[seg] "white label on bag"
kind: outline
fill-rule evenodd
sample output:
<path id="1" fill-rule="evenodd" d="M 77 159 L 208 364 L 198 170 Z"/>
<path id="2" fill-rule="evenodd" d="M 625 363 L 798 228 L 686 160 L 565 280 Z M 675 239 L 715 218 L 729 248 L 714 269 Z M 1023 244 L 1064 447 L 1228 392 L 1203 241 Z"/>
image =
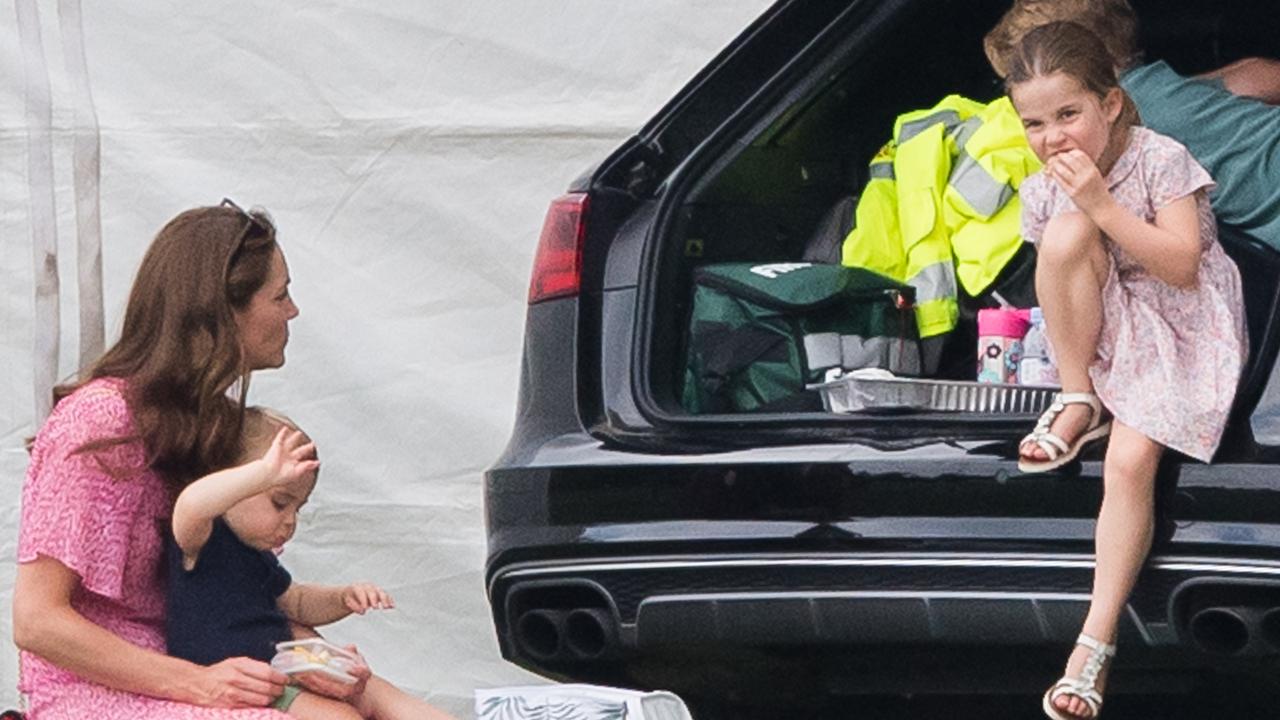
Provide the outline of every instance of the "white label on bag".
<path id="1" fill-rule="evenodd" d="M 780 275 L 811 266 L 813 263 L 776 263 L 756 266 L 750 268 L 750 272 L 757 274 L 769 279 L 775 279 Z"/>

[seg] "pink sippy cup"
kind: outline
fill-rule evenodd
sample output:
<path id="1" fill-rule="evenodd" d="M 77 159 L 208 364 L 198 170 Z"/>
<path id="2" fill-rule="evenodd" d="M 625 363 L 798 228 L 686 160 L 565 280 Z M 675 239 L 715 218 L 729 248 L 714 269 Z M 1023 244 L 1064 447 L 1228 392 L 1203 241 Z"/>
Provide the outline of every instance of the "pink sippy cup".
<path id="1" fill-rule="evenodd" d="M 1012 384 L 1017 382 L 1018 365 L 1022 355 L 1022 340 L 1030 324 L 1030 310 L 1014 308 L 979 309 L 978 318 L 978 347 L 977 378 L 978 382 Z"/>

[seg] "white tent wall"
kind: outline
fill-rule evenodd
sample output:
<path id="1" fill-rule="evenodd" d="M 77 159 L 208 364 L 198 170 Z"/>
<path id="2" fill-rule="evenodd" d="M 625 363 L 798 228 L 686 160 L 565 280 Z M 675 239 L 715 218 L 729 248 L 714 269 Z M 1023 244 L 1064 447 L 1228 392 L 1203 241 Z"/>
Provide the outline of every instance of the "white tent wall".
<path id="1" fill-rule="evenodd" d="M 499 657 L 482 584 L 484 545 L 480 474 L 500 454 L 513 421 L 529 267 L 546 204 L 658 110 L 689 78 L 769 4 L 768 0 L 651 0 L 641 3 L 571 0 L 236 2 L 79 3 L 17 0 L 0 8 L 0 382 L 0 538 L 5 558 L 14 558 L 26 438 L 35 432 L 44 387 L 36 394 L 38 372 L 65 379 L 79 368 L 81 309 L 96 310 L 91 271 L 78 280 L 77 246 L 94 247 L 101 228 L 103 326 L 108 343 L 118 335 L 126 293 L 145 247 L 164 221 L 186 208 L 230 198 L 268 208 L 278 225 L 301 315 L 293 323 L 286 367 L 254 377 L 250 400 L 287 411 L 315 437 L 324 462 L 321 481 L 283 558 L 297 578 L 332 583 L 366 578 L 396 595 L 397 610 L 343 620 L 326 632 L 333 640 L 358 643 L 377 672 L 462 716 L 469 715 L 473 688 L 538 681 Z M 37 315 L 35 241 L 56 245 L 59 315 Z M 17 704 L 17 658 L 7 611 L 0 628 L 0 704 Z M 2 606 L 10 607 L 14 565 L 0 564 Z M 56 366 L 33 351 L 39 338 L 59 341 Z"/>

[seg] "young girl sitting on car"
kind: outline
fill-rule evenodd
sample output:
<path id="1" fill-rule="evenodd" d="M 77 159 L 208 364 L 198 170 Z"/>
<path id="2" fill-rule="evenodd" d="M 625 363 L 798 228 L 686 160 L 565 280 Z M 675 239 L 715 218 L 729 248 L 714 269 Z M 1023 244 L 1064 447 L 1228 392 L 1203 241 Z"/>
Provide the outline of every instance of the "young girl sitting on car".
<path id="1" fill-rule="evenodd" d="M 1036 287 L 1063 390 L 1020 446 L 1020 468 L 1029 472 L 1049 471 L 1073 460 L 1087 442 L 1110 435 L 1103 466 L 1104 496 L 1096 528 L 1096 565 L 1090 609 L 1063 678 L 1045 693 L 1042 706 L 1049 717 L 1059 719 L 1096 717 L 1121 613 L 1150 546 L 1154 522 L 1154 484 L 1158 461 L 1165 447 L 1209 462 L 1222 436 L 1247 351 L 1239 271 L 1220 247 L 1207 195 L 1214 181 L 1179 142 L 1126 120 L 1121 110 L 1126 103 L 1107 49 L 1098 37 L 1074 22 L 1054 22 L 1028 31 L 1008 55 L 1007 89 L 1043 170 L 1021 185 L 1023 236 L 1037 245 Z"/>
<path id="2" fill-rule="evenodd" d="M 174 543 L 170 548 L 167 640 L 169 653 L 206 666 L 236 655 L 271 661 L 276 643 L 294 639 L 293 627 L 329 624 L 354 613 L 395 607 L 389 594 L 367 582 L 335 587 L 296 583 L 275 557 L 295 532 L 297 511 L 306 503 L 317 479 L 319 464 L 313 443 L 287 418 L 253 407 L 246 412 L 241 457 L 243 464 L 204 476 L 185 487 L 175 502 L 172 518 Z M 369 676 L 361 693 L 333 679 L 325 686 L 340 693 L 355 692 L 344 702 L 289 685 L 274 706 L 304 720 L 341 720 L 373 717 L 447 719 L 447 715 L 375 676 Z M 311 685 L 324 679 L 312 678 Z"/>

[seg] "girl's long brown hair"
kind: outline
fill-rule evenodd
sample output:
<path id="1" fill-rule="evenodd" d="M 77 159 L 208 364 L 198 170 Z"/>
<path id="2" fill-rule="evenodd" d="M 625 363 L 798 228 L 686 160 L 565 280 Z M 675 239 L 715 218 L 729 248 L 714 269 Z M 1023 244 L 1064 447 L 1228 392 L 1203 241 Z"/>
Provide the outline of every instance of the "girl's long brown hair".
<path id="1" fill-rule="evenodd" d="M 142 440 L 149 464 L 175 491 L 194 478 L 232 463 L 238 453 L 248 376 L 233 310 L 242 310 L 265 283 L 276 247 L 275 227 L 265 213 L 248 214 L 236 207 L 218 206 L 188 210 L 175 217 L 159 232 L 142 260 L 129 297 L 120 339 L 74 382 L 53 388 L 54 404 L 94 378 L 114 377 L 126 380 L 125 398 L 133 420 L 133 436 L 93 440 L 77 451 L 90 452 L 123 442 Z M 239 381 L 238 398 L 229 397 L 228 392 Z"/>

